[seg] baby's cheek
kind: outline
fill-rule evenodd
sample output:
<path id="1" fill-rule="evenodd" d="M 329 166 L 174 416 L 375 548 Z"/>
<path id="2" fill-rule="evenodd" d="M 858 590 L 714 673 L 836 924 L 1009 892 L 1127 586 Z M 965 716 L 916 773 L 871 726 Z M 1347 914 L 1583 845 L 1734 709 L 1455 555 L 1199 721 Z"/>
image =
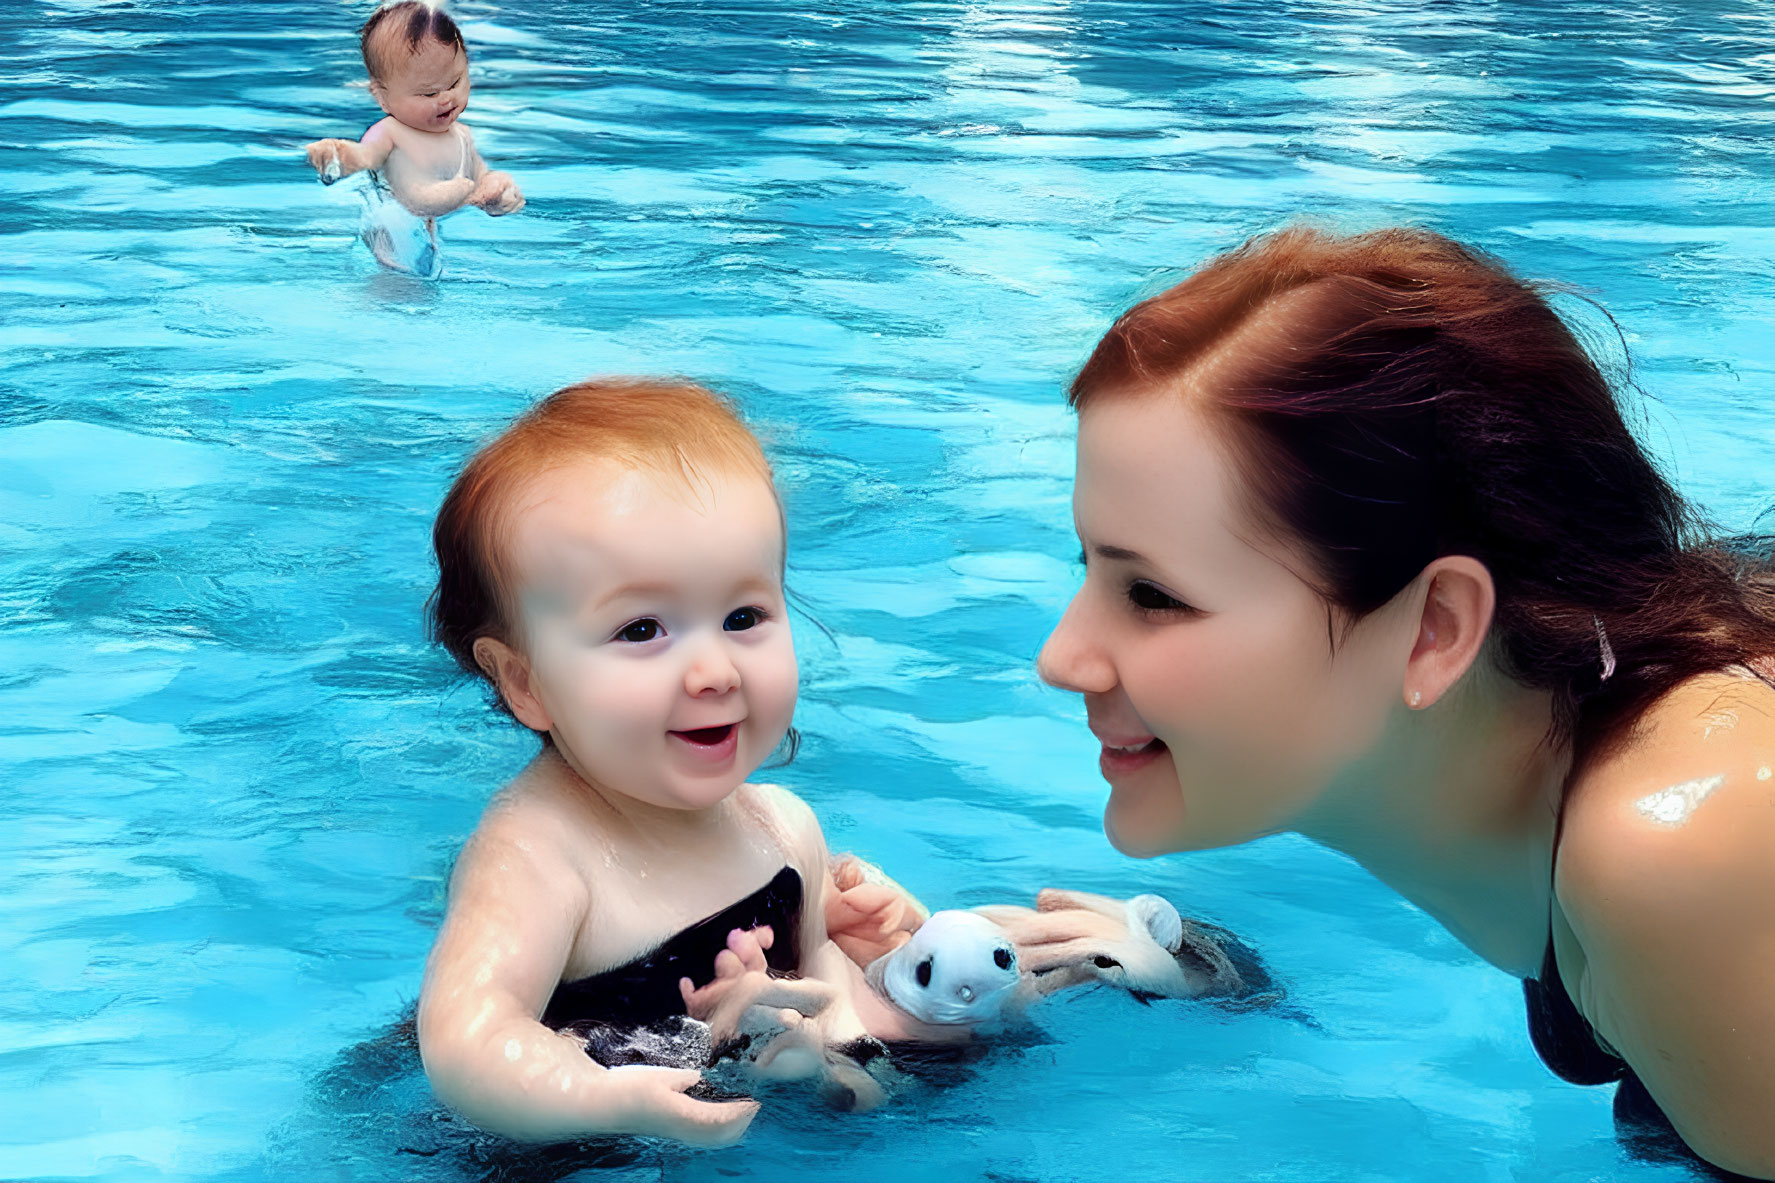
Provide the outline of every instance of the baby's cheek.
<path id="1" fill-rule="evenodd" d="M 753 679 L 753 700 L 760 713 L 768 717 L 772 724 L 786 728 L 791 717 L 798 695 L 798 671 L 793 652 L 785 647 L 760 656 L 765 657 Z"/>

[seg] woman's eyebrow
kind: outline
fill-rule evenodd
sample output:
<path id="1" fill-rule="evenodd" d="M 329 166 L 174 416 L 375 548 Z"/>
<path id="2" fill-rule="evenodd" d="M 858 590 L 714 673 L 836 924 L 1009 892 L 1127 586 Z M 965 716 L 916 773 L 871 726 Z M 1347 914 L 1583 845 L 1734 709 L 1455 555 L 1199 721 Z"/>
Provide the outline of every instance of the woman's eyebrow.
<path id="1" fill-rule="evenodd" d="M 1091 549 L 1099 557 L 1107 560 L 1115 561 L 1143 563 L 1147 560 L 1137 552 L 1123 548 L 1104 544 L 1094 544 Z"/>

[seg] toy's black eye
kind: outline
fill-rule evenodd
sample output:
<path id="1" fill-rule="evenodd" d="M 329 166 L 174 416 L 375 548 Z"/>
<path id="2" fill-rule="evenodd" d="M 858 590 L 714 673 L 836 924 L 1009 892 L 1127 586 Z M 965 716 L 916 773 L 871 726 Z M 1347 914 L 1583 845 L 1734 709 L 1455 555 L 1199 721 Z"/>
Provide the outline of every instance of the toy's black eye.
<path id="1" fill-rule="evenodd" d="M 915 970 L 915 977 L 919 986 L 928 988 L 932 978 L 932 961 L 928 958 L 918 964 Z"/>
<path id="2" fill-rule="evenodd" d="M 1093 958 L 1093 963 L 1097 968 L 1102 969 L 1119 968 L 1121 963 L 1105 955 L 1098 955 Z"/>
<path id="3" fill-rule="evenodd" d="M 993 955 L 995 964 L 1002 970 L 1007 970 L 1011 968 L 1013 958 L 1010 950 L 1000 947 L 995 950 Z"/>

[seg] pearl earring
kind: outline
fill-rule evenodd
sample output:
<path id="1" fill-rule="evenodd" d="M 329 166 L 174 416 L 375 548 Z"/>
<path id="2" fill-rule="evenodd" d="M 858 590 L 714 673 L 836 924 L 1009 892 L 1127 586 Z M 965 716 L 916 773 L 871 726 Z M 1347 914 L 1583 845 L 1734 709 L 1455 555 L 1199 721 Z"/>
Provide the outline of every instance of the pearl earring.
<path id="1" fill-rule="evenodd" d="M 1422 692 L 1414 690 L 1411 694 L 1410 699 L 1410 704 L 1412 708 L 1417 709 L 1422 705 Z"/>

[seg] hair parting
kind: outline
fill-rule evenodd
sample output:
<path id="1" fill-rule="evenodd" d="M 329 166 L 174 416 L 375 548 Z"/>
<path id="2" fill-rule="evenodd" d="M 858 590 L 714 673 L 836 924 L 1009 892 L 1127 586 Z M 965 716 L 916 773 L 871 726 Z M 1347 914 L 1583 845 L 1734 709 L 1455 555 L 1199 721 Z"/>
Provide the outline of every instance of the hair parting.
<path id="1" fill-rule="evenodd" d="M 360 28 L 360 52 L 367 72 L 373 80 L 385 78 L 392 63 L 389 56 L 392 41 L 403 46 L 411 54 L 425 41 L 434 40 L 447 47 L 467 53 L 466 43 L 458 25 L 438 4 L 421 0 L 394 0 L 379 7 Z"/>

